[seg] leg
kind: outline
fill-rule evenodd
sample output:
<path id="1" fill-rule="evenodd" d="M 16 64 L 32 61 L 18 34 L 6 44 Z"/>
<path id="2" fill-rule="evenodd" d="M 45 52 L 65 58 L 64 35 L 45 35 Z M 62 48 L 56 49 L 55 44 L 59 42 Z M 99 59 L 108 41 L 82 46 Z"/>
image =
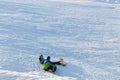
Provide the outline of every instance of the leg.
<path id="1" fill-rule="evenodd" d="M 39 61 L 42 65 L 44 63 L 44 59 L 42 54 L 40 57 L 39 55 Z"/>

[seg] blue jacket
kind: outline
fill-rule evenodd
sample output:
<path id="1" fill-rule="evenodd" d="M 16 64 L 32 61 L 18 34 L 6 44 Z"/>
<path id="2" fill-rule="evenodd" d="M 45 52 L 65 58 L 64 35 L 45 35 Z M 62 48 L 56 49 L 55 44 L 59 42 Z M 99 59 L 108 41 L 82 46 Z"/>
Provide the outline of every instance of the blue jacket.
<path id="1" fill-rule="evenodd" d="M 53 63 L 49 60 L 47 59 L 46 58 L 44 63 L 48 63 L 52 64 Z"/>

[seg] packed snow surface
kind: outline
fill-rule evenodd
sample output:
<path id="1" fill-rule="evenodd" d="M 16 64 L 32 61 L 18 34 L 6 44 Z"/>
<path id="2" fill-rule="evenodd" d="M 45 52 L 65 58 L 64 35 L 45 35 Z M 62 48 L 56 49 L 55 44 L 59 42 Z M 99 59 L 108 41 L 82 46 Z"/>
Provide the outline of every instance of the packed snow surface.
<path id="1" fill-rule="evenodd" d="M 120 0 L 0 0 L 0 80 L 120 80 Z M 59 65 L 55 74 L 54 74 L 41 70 L 41 66 L 39 62 L 38 58 L 40 54 L 43 54 L 46 59 L 47 56 L 51 56 L 53 61 L 59 60 L 59 58 L 64 58 L 68 65 L 64 67 Z"/>

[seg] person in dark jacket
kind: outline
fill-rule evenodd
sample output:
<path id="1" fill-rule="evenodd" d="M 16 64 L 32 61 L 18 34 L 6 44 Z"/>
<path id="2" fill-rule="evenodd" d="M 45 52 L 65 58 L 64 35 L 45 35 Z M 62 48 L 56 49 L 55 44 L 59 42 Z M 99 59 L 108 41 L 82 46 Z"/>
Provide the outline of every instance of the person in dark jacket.
<path id="1" fill-rule="evenodd" d="M 60 61 L 53 62 L 50 60 L 51 58 L 49 55 L 46 60 L 45 58 L 44 60 L 44 64 L 43 62 L 42 69 L 46 71 L 52 70 L 50 71 L 55 72 L 57 68 L 56 64 L 60 65 Z"/>

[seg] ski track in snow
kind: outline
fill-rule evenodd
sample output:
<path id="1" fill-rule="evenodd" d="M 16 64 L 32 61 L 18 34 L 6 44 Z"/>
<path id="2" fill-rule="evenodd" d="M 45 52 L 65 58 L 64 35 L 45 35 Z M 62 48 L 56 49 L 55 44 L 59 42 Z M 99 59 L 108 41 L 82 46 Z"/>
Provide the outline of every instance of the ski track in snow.
<path id="1" fill-rule="evenodd" d="M 77 1 L 71 0 L 28 0 L 0 0 L 0 80 L 120 80 L 120 4 L 120 0 L 75 0 Z M 59 66 L 55 74 L 52 74 L 41 70 L 38 60 L 39 54 L 43 54 L 46 58 L 49 54 L 51 56 L 53 61 L 63 57 L 67 63 L 67 67 Z"/>

